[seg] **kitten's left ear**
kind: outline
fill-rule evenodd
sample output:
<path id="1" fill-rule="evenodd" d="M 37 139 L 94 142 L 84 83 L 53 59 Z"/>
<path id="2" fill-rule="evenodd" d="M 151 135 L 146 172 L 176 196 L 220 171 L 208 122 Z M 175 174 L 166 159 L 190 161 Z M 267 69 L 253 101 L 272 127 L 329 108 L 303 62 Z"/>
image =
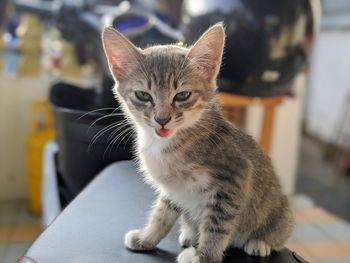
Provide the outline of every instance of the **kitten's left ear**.
<path id="1" fill-rule="evenodd" d="M 110 70 L 113 76 L 119 81 L 127 78 L 134 71 L 137 66 L 139 62 L 141 57 L 141 53 L 139 49 L 134 46 L 127 38 L 117 31 L 111 27 L 108 27 L 103 30 L 102 37 L 103 45 L 105 53 L 106 54 Z"/>
<path id="2" fill-rule="evenodd" d="M 222 23 L 217 23 L 206 31 L 199 39 L 190 49 L 188 56 L 192 62 L 196 65 L 200 75 L 209 81 L 215 80 L 220 69 L 225 40 L 225 35 L 224 28 Z"/>

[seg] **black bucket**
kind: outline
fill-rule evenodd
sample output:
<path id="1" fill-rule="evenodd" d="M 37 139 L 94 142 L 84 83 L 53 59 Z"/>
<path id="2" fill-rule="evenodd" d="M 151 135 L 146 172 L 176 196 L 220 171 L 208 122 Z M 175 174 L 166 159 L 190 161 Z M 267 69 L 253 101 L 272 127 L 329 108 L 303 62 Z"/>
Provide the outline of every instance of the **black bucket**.
<path id="1" fill-rule="evenodd" d="M 111 128 L 97 137 L 98 133 L 102 131 L 114 123 L 119 123 L 125 120 L 119 109 L 115 110 L 118 105 L 116 104 L 111 108 L 103 110 L 97 110 L 100 108 L 99 97 L 96 92 L 96 89 L 83 89 L 69 84 L 61 83 L 56 83 L 51 90 L 50 99 L 53 109 L 57 134 L 57 139 L 59 147 L 58 160 L 58 169 L 68 189 L 67 190 L 71 192 L 73 197 L 79 193 L 104 167 L 116 161 L 132 159 L 132 146 L 133 138 L 129 138 L 127 130 L 130 126 L 126 125 L 117 133 L 126 132 L 111 146 L 111 135 L 116 128 Z"/>

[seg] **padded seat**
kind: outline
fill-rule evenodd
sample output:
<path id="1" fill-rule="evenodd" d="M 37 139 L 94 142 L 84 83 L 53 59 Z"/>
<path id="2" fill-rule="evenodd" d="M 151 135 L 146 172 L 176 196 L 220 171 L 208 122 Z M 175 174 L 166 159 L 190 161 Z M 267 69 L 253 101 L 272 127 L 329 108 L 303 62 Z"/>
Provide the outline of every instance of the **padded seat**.
<path id="1" fill-rule="evenodd" d="M 28 250 L 24 258 L 17 262 L 30 262 L 28 257 L 37 263 L 144 263 L 168 263 L 175 262 L 177 256 L 182 250 L 178 242 L 178 226 L 177 224 L 154 251 L 146 253 L 135 253 L 126 249 L 123 243 L 125 234 L 129 230 L 142 227 L 146 221 L 150 206 L 155 197 L 152 190 L 143 183 L 142 176 L 137 173 L 135 164 L 131 162 L 120 162 L 111 165 L 101 172 L 68 206 L 55 220 L 37 239 Z M 269 258 L 261 258 L 249 256 L 239 249 L 231 249 L 227 252 L 224 262 L 275 263 L 293 263 L 300 262 L 292 252 L 286 249 L 278 253 L 273 253 Z"/>

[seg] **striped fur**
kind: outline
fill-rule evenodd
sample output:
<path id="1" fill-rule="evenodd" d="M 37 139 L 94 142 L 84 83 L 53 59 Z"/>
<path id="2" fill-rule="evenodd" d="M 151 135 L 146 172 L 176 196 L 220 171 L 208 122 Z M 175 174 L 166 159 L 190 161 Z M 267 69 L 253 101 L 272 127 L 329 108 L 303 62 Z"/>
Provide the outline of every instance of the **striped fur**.
<path id="1" fill-rule="evenodd" d="M 220 263 L 225 251 L 229 245 L 239 246 L 251 255 L 266 256 L 273 250 L 279 250 L 292 232 L 293 220 L 287 197 L 283 194 L 269 158 L 252 138 L 230 123 L 225 119 L 215 97 L 216 79 L 220 66 L 224 42 L 224 31 L 222 25 L 218 24 L 209 29 L 192 47 L 187 48 L 174 45 L 150 47 L 144 50 L 136 48 L 120 34 L 112 29 L 105 29 L 103 36 L 104 45 L 111 71 L 116 81 L 115 93 L 126 114 L 134 126 L 137 134 L 137 146 L 138 160 L 146 180 L 158 193 L 158 199 L 153 208 L 147 224 L 143 229 L 130 231 L 126 236 L 125 243 L 130 250 L 148 250 L 154 248 L 168 232 L 179 216 L 181 224 L 180 244 L 187 247 L 178 257 L 179 263 Z M 160 125 L 154 121 L 158 116 L 172 119 L 164 127 L 172 131 L 169 138 L 160 138 L 155 131 Z M 181 91 L 191 91 L 189 99 L 183 102 L 174 101 L 174 96 Z M 149 93 L 152 97 L 151 101 L 140 101 L 135 95 L 136 90 Z"/>

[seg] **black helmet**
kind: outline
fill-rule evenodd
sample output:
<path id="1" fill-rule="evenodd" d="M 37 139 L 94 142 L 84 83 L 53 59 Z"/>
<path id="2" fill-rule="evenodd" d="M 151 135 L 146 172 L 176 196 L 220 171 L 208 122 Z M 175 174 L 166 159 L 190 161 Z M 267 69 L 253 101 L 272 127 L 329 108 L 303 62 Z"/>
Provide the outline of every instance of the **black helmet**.
<path id="1" fill-rule="evenodd" d="M 216 22 L 223 21 L 226 27 L 226 44 L 223 63 L 218 83 L 219 90 L 250 96 L 272 96 L 286 93 L 295 75 L 302 70 L 306 63 L 315 30 L 315 10 L 320 7 L 319 0 L 201 0 L 184 0 L 183 24 L 186 42 L 191 45 L 203 31 Z"/>

